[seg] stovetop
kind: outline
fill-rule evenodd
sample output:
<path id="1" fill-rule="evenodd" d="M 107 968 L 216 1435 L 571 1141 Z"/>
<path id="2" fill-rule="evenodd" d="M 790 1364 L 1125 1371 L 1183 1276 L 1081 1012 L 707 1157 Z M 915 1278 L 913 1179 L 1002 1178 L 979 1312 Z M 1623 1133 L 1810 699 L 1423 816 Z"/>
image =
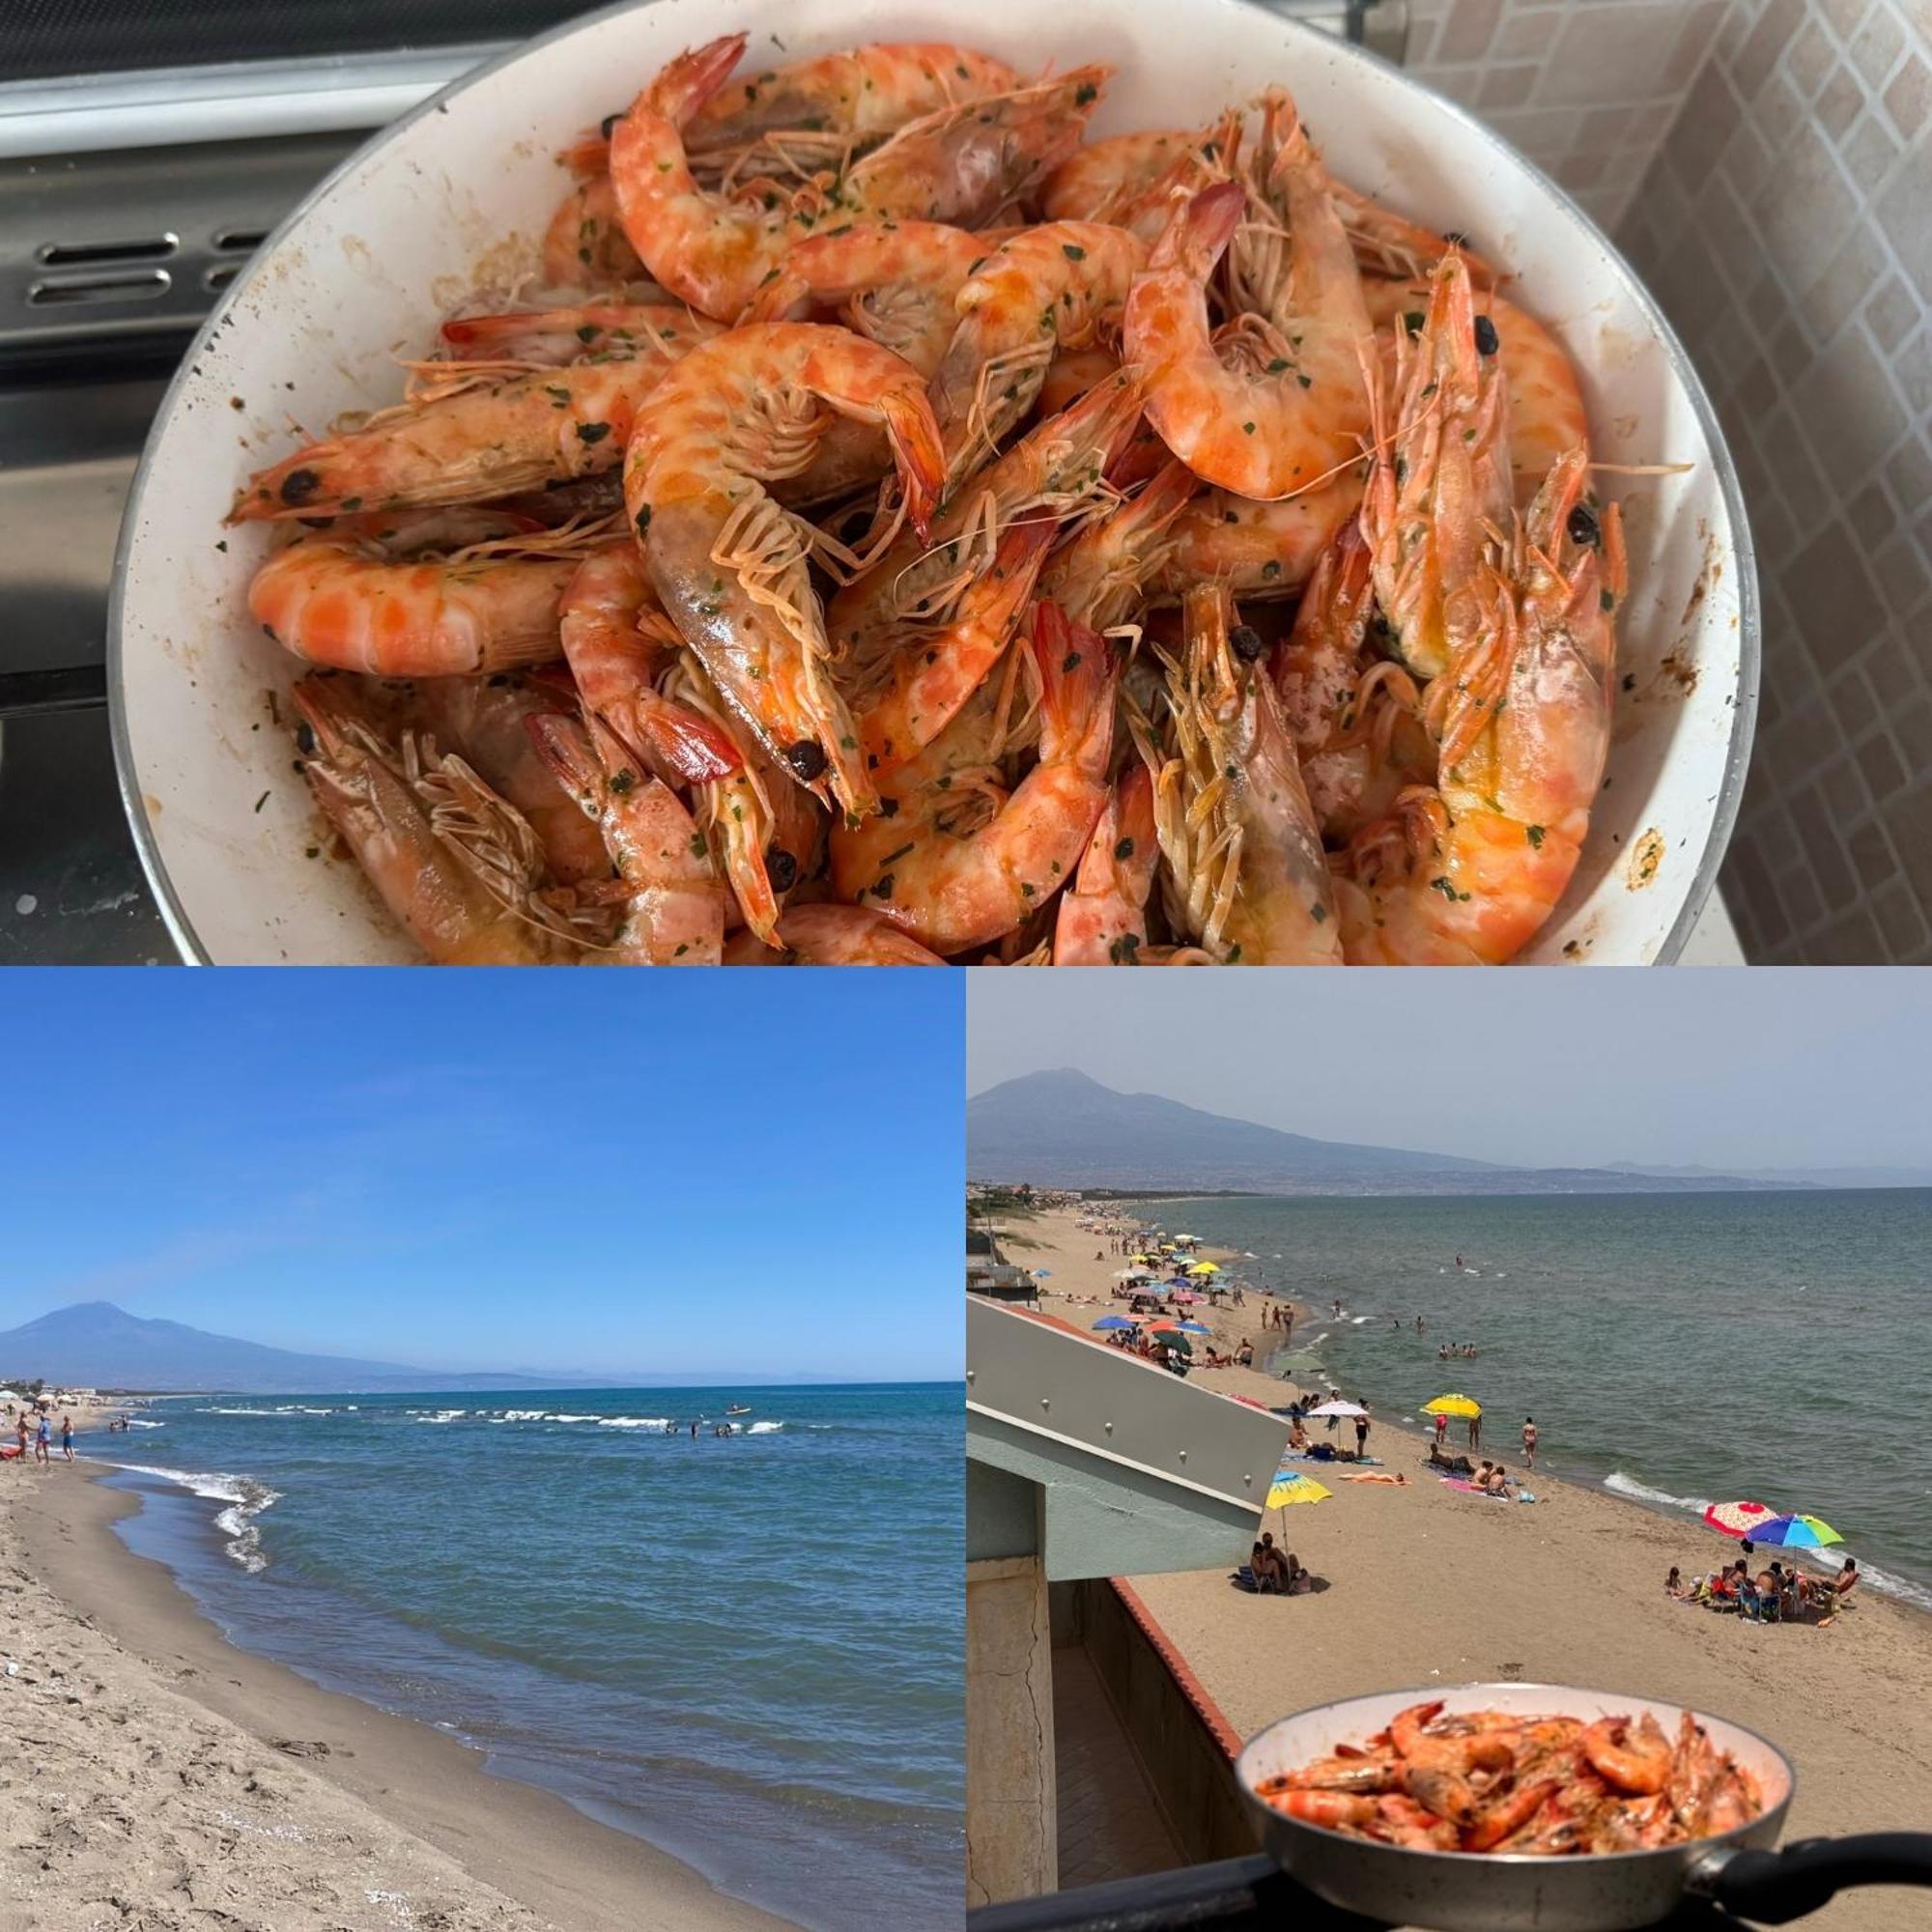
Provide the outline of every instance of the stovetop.
<path id="1" fill-rule="evenodd" d="M 178 956 L 146 883 L 121 807 L 105 700 L 105 615 L 122 508 L 152 421 L 193 330 L 259 242 L 311 185 L 365 136 L 362 128 L 0 159 L 0 963 L 155 963 Z"/>

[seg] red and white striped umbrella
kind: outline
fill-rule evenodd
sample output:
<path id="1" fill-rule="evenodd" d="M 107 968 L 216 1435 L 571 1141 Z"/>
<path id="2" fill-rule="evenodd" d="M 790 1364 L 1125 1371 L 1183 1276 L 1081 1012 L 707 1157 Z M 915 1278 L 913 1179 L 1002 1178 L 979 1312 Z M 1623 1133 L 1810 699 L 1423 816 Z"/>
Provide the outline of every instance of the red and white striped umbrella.
<path id="1" fill-rule="evenodd" d="M 1711 1504 L 1704 1513 L 1704 1520 L 1711 1526 L 1727 1535 L 1742 1539 L 1750 1537 L 1757 1526 L 1775 1519 L 1779 1513 L 1764 1503 L 1752 1500 L 1736 1500 Z"/>

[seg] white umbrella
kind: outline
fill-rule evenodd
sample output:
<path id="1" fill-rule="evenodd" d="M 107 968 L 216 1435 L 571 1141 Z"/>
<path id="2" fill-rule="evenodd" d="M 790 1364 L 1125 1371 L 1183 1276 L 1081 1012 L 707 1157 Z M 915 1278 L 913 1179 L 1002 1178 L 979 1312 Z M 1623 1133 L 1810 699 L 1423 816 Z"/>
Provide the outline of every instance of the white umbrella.
<path id="1" fill-rule="evenodd" d="M 1365 1407 L 1344 1400 L 1333 1400 L 1319 1406 L 1306 1413 L 1316 1416 L 1363 1416 L 1369 1412 Z"/>

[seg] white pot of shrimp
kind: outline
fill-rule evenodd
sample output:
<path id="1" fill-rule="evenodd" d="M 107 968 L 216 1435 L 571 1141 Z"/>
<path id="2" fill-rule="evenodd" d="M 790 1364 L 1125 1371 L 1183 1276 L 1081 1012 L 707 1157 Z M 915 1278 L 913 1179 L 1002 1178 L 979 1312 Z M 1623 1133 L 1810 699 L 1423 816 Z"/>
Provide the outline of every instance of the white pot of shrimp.
<path id="1" fill-rule="evenodd" d="M 724 14 L 697 0 L 661 0 L 580 20 L 479 72 L 370 142 L 295 213 L 239 277 L 194 344 L 160 412 L 126 514 L 110 631 L 116 736 L 125 799 L 151 878 L 185 957 L 219 963 L 390 963 L 420 954 L 330 835 L 302 778 L 291 689 L 306 668 L 264 633 L 248 609 L 249 582 L 280 536 L 269 524 L 225 521 L 250 478 L 354 412 L 388 409 L 403 394 L 399 359 L 423 356 L 451 314 L 511 305 L 540 275 L 542 242 L 573 179 L 557 158 L 683 50 L 741 27 L 759 68 L 877 41 L 951 42 L 983 50 L 1029 76 L 1098 62 L 1114 69 L 1087 128 L 1088 140 L 1146 129 L 1202 128 L 1273 82 L 1289 88 L 1333 179 L 1437 233 L 1455 233 L 1502 276 L 1494 296 L 1550 330 L 1576 371 L 1588 422 L 1596 511 L 1620 515 L 1629 584 L 1615 614 L 1614 701 L 1607 754 L 1574 874 L 1519 961 L 1632 964 L 1673 960 L 1710 891 L 1733 817 L 1749 745 L 1757 663 L 1755 582 L 1741 497 L 1712 411 L 1667 325 L 1606 240 L 1559 191 L 1478 123 L 1374 57 L 1238 0 L 1183 0 L 1157 10 L 1112 1 L 1064 14 L 994 0 L 970 10 L 823 0 L 809 8 L 752 0 Z"/>

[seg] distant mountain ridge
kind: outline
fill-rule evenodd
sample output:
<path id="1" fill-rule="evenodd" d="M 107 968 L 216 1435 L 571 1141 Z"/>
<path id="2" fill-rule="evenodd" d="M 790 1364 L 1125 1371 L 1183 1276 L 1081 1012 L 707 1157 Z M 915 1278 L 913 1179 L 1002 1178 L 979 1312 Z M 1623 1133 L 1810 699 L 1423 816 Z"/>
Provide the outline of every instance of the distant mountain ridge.
<path id="1" fill-rule="evenodd" d="M 298 1352 L 218 1335 L 171 1321 L 136 1317 L 106 1301 L 96 1301 L 58 1308 L 0 1335 L 0 1377 L 43 1378 L 49 1382 L 155 1391 L 233 1390 L 263 1394 L 557 1387 L 589 1380 L 584 1377 L 482 1373 L 462 1374 L 355 1358 Z"/>
<path id="2" fill-rule="evenodd" d="M 1010 1079 L 970 1099 L 966 1107 L 968 1179 L 1070 1188 L 1236 1189 L 1273 1195 L 1522 1194 L 1763 1190 L 1795 1184 L 1736 1175 L 1654 1173 L 1629 1168 L 1515 1168 L 1448 1154 L 1324 1141 L 1210 1113 L 1151 1094 L 1123 1094 L 1071 1068 Z"/>

